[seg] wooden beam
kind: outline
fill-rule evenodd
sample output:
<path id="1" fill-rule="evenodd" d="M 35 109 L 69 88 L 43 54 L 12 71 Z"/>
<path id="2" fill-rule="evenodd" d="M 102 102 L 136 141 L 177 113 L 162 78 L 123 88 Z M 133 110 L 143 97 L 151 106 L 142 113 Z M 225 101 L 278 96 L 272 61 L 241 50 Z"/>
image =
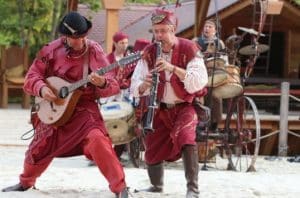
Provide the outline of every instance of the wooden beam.
<path id="1" fill-rule="evenodd" d="M 261 77 L 249 77 L 246 81 L 246 83 L 253 84 L 281 84 L 283 82 L 289 82 L 291 86 L 292 85 L 295 86 L 300 86 L 300 79 L 281 78 L 273 78 L 269 77 L 271 78 Z"/>
<path id="2" fill-rule="evenodd" d="M 107 53 L 110 52 L 111 52 L 113 44 L 112 38 L 115 33 L 119 30 L 119 12 L 118 10 L 110 9 L 108 10 L 106 10 L 106 26 L 105 31 L 106 29 L 105 38 L 105 48 Z"/>
<path id="3" fill-rule="evenodd" d="M 107 9 L 113 9 L 118 10 L 122 8 L 124 3 L 124 0 L 101 0 L 104 8 Z"/>
<path id="4" fill-rule="evenodd" d="M 276 143 L 278 138 L 278 135 L 273 135 L 261 141 L 265 141 L 264 145 L 263 143 L 259 144 L 263 147 L 260 148 L 260 154 L 267 155 L 268 155 L 272 154 L 272 150 L 276 147 Z M 278 123 L 273 122 L 272 124 L 271 122 L 271 132 L 277 131 L 279 128 Z M 261 134 L 264 135 L 265 135 L 269 133 L 268 131 L 266 134 Z"/>
<path id="5" fill-rule="evenodd" d="M 285 47 L 285 52 L 286 56 L 284 62 L 284 64 L 288 67 L 284 67 L 283 69 L 284 77 L 288 77 L 289 70 L 291 61 L 292 59 L 291 55 L 292 47 L 292 32 L 291 30 L 287 30 L 286 34 L 285 35 L 286 44 Z"/>
<path id="6" fill-rule="evenodd" d="M 235 13 L 236 13 L 245 8 L 248 6 L 252 5 L 253 3 L 253 1 L 251 0 L 242 0 L 242 1 L 233 5 L 219 13 L 219 16 L 220 20 L 221 20 L 230 16 L 234 14 Z"/>
<path id="7" fill-rule="evenodd" d="M 201 34 L 204 23 L 206 19 L 207 14 L 210 3 L 210 0 L 205 0 L 201 1 L 196 1 L 195 12 L 196 13 L 195 16 L 194 34 L 194 37 L 198 37 Z"/>
<path id="8" fill-rule="evenodd" d="M 103 5 L 106 10 L 106 23 L 105 44 L 105 48 L 107 53 L 111 51 L 113 43 L 112 38 L 115 32 L 119 31 L 119 9 L 123 8 L 124 0 L 102 0 Z"/>
<path id="9" fill-rule="evenodd" d="M 283 1 L 275 0 L 271 0 L 267 1 L 264 1 L 264 2 L 267 6 L 266 13 L 269 15 L 279 15 L 281 12 L 283 5 L 284 2 Z"/>
<path id="10" fill-rule="evenodd" d="M 289 11 L 290 14 L 289 15 L 291 14 L 294 15 L 293 18 L 296 19 L 298 18 L 299 20 L 300 16 L 300 10 L 298 7 L 297 9 L 295 5 L 294 7 L 291 3 L 284 1 L 283 6 L 283 10 L 284 8 L 288 9 L 285 11 Z"/>
<path id="11" fill-rule="evenodd" d="M 78 0 L 68 0 L 68 11 L 77 11 L 78 7 Z"/>

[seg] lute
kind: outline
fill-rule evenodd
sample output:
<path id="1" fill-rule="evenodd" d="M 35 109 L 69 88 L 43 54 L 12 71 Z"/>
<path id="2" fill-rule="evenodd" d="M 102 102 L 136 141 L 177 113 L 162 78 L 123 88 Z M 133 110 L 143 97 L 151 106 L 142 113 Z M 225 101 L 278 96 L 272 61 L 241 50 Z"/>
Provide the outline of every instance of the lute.
<path id="1" fill-rule="evenodd" d="M 72 115 L 78 100 L 82 94 L 82 90 L 77 89 L 89 82 L 89 79 L 87 78 L 82 79 L 74 83 L 70 83 L 60 78 L 55 76 L 51 76 L 46 79 L 47 84 L 58 97 L 54 102 L 50 102 L 40 97 L 35 97 L 35 108 L 37 112 L 38 117 L 43 123 L 56 126 L 60 126 L 66 123 Z M 142 54 L 139 52 L 125 57 L 116 62 L 113 63 L 96 71 L 97 74 L 102 75 L 108 72 L 117 67 L 124 67 L 129 64 L 140 59 Z"/>

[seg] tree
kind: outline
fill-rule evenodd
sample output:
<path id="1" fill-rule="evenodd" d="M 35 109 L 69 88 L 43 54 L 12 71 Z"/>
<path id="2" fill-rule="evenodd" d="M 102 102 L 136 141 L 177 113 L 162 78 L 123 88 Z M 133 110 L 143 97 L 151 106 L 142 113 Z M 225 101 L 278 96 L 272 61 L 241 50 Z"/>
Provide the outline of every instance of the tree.
<path id="1" fill-rule="evenodd" d="M 20 46 L 29 45 L 32 57 L 38 49 L 42 44 L 51 40 L 51 32 L 53 32 L 53 28 L 56 24 L 55 23 L 64 11 L 65 9 L 67 0 L 13 0 L 9 1 L 5 0 L 0 0 L 0 11 L 1 15 L 0 28 L 1 29 L 0 36 L 0 45 L 18 45 Z M 16 13 L 18 14 L 11 14 Z"/>
<path id="2" fill-rule="evenodd" d="M 21 46 L 28 45 L 30 50 L 30 55 L 32 59 L 38 50 L 46 43 L 57 37 L 57 33 L 56 28 L 61 17 L 66 14 L 67 10 L 68 0 L 0 0 L 0 45 L 17 45 Z M 101 8 L 101 0 L 79 0 L 78 3 L 88 4 L 92 11 L 96 11 Z M 127 0 L 126 3 L 160 3 L 162 0 Z M 166 2 L 176 2 L 174 0 Z"/>

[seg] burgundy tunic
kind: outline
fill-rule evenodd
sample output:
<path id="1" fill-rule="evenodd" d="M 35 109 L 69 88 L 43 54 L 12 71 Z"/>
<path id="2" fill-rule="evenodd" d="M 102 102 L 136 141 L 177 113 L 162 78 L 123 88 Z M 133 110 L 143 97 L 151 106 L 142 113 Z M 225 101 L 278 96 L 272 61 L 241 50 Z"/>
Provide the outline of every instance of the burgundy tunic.
<path id="1" fill-rule="evenodd" d="M 145 139 L 146 146 L 145 159 L 148 164 L 156 164 L 165 160 L 168 161 L 173 161 L 178 160 L 181 156 L 181 151 L 184 145 L 196 145 L 195 138 L 196 136 L 195 131 L 198 120 L 196 112 L 192 104 L 194 97 L 199 95 L 206 94 L 201 90 L 194 94 L 190 94 L 184 89 L 184 85 L 174 73 L 171 77 L 170 82 L 177 96 L 186 102 L 177 105 L 172 108 L 166 108 L 162 104 L 157 112 L 156 112 L 153 126 L 155 130 L 154 133 L 149 133 Z M 195 56 L 198 50 L 197 46 L 192 42 L 186 39 L 178 38 L 178 43 L 174 44 L 171 60 L 172 64 L 182 68 L 186 69 L 187 65 Z M 145 49 L 145 60 L 147 61 L 150 71 L 153 67 L 154 69 L 156 45 L 152 44 Z M 159 101 L 163 95 L 165 83 L 164 72 L 161 72 L 159 81 L 157 97 Z"/>
<path id="2" fill-rule="evenodd" d="M 118 67 L 113 70 L 114 72 L 115 77 L 118 82 L 119 85 L 121 89 L 125 89 L 129 88 L 131 80 L 130 81 L 130 77 L 134 71 L 135 65 L 134 63 L 131 64 L 125 66 L 119 67 Z M 117 62 L 115 57 L 114 52 L 111 52 L 107 57 L 108 61 L 111 63 Z"/>
<path id="3" fill-rule="evenodd" d="M 99 129 L 107 135 L 102 116 L 98 108 L 96 101 L 99 97 L 106 97 L 119 93 L 119 87 L 112 73 L 105 74 L 107 84 L 104 88 L 100 88 L 88 83 L 86 87 L 80 87 L 83 93 L 76 106 L 73 114 L 69 120 L 65 125 L 58 127 L 47 125 L 41 122 L 37 122 L 34 138 L 30 144 L 26 154 L 26 162 L 32 164 L 41 164 L 55 157 L 73 156 L 83 154 L 81 145 L 82 141 L 92 129 Z M 45 78 L 52 76 L 57 76 L 71 83 L 75 82 L 83 78 L 83 70 L 84 56 L 67 56 L 70 54 L 65 46 L 65 38 L 62 37 L 44 46 L 41 50 L 31 66 L 26 76 L 24 87 L 24 91 L 34 96 L 38 96 L 42 87 L 46 85 Z M 89 72 L 94 71 L 109 64 L 100 45 L 93 41 L 88 40 L 89 58 Z"/>

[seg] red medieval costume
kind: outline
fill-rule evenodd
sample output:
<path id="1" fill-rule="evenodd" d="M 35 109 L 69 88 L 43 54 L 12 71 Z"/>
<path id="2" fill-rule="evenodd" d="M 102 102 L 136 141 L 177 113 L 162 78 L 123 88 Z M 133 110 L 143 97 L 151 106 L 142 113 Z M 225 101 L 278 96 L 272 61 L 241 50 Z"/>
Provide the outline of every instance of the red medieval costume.
<path id="1" fill-rule="evenodd" d="M 105 87 L 98 87 L 90 83 L 80 88 L 83 93 L 80 98 L 71 117 L 64 125 L 56 127 L 51 125 L 47 125 L 40 121 L 34 122 L 35 130 L 34 138 L 30 144 L 25 156 L 23 173 L 20 176 L 20 184 L 2 190 L 5 191 L 22 191 L 34 186 L 36 180 L 46 169 L 51 162 L 56 157 L 64 157 L 84 154 L 88 158 L 94 161 L 107 180 L 111 191 L 119 195 L 126 187 L 123 169 L 113 150 L 111 141 L 105 128 L 103 119 L 96 102 L 99 97 L 106 97 L 119 92 L 119 86 L 111 73 L 105 73 Z M 46 45 L 41 49 L 27 73 L 24 85 L 24 91 L 31 95 L 41 97 L 41 90 L 46 85 L 46 77 L 55 76 L 71 83 L 77 82 L 83 78 L 84 63 L 88 60 L 88 67 L 89 73 L 109 64 L 100 45 L 93 41 L 87 39 L 83 49 L 75 51 L 67 45 L 66 40 L 64 36 Z M 70 37 L 74 35 L 62 29 L 66 27 L 79 34 L 84 35 L 92 25 L 85 18 L 75 12 L 70 12 L 63 20 L 60 26 L 60 32 Z M 80 22 L 77 28 L 84 32 L 75 31 L 77 23 L 76 21 Z"/>
<path id="2" fill-rule="evenodd" d="M 118 67 L 114 69 L 114 74 L 119 85 L 121 89 L 127 89 L 130 85 L 130 78 L 129 78 L 132 73 L 134 69 L 135 68 L 131 65 L 127 65 L 129 66 L 122 67 Z M 117 61 L 113 51 L 107 57 L 108 61 L 111 63 L 113 63 Z"/>
<path id="3" fill-rule="evenodd" d="M 146 145 L 147 149 L 145 155 L 146 162 L 149 164 L 155 164 L 164 160 L 169 161 L 177 161 L 181 156 L 181 150 L 184 145 L 196 145 L 195 138 L 195 130 L 198 120 L 197 115 L 193 106 L 192 103 L 195 96 L 200 96 L 206 93 L 205 89 L 192 94 L 189 93 L 185 90 L 184 85 L 176 75 L 171 75 L 170 80 L 166 80 L 166 76 L 164 72 L 160 72 L 160 76 L 157 95 L 158 99 L 161 103 L 159 111 L 155 114 L 154 125 L 155 132 L 151 133 L 146 136 Z M 178 38 L 178 43 L 174 47 L 172 52 L 171 63 L 179 67 L 186 69 L 187 64 L 195 57 L 198 50 L 195 44 L 185 39 Z M 168 102 L 162 100 L 166 83 L 170 83 L 176 95 L 180 98 L 180 102 L 176 103 L 172 108 L 169 108 L 164 104 Z M 150 70 L 154 68 L 155 58 L 155 52 L 156 48 L 155 43 L 146 48 L 144 53 L 145 59 Z M 203 83 L 203 88 L 206 83 Z"/>
<path id="4" fill-rule="evenodd" d="M 186 198 L 194 198 L 199 196 L 198 183 L 198 149 L 195 141 L 196 135 L 195 131 L 198 120 L 196 112 L 192 102 L 196 96 L 200 96 L 206 93 L 205 88 L 208 78 L 202 55 L 194 42 L 181 38 L 175 36 L 175 31 L 177 24 L 177 20 L 173 13 L 166 10 L 156 9 L 152 16 L 152 26 L 155 39 L 162 45 L 162 53 L 161 57 L 156 57 L 158 51 L 156 43 L 151 44 L 145 48 L 143 59 L 139 61 L 132 76 L 131 91 L 135 97 L 147 98 L 150 93 L 149 81 L 153 85 L 152 72 L 156 70 L 160 71 L 157 94 L 158 108 L 155 112 L 153 122 L 153 127 L 154 131 L 146 133 L 145 138 L 145 160 L 147 164 L 147 169 L 150 181 L 152 186 L 147 190 L 153 192 L 161 192 L 163 189 L 163 161 L 174 161 L 182 157 L 184 166 L 185 176 L 187 183 L 187 191 Z M 143 106 L 147 107 L 149 104 L 142 102 L 148 100 L 141 100 L 139 104 L 143 110 Z M 145 119 L 145 115 L 142 123 Z"/>
<path id="5" fill-rule="evenodd" d="M 83 94 L 79 100 L 72 116 L 66 124 L 60 127 L 55 127 L 39 122 L 35 130 L 35 136 L 28 149 L 24 164 L 24 171 L 20 178 L 22 186 L 33 186 L 37 177 L 46 169 L 54 157 L 64 157 L 84 154 L 90 159 L 95 161 L 101 171 L 110 183 L 110 187 L 113 192 L 120 192 L 125 186 L 123 170 L 118 160 L 114 154 L 103 120 L 95 100 L 100 97 L 103 97 L 118 93 L 119 89 L 117 82 L 113 79 L 111 73 L 106 75 L 107 83 L 106 87 L 102 89 L 88 84 L 87 88 L 82 88 Z M 68 57 L 68 52 L 64 44 L 64 39 L 60 38 L 44 47 L 40 52 L 38 57 L 34 61 L 27 74 L 24 86 L 24 90 L 28 93 L 34 96 L 39 96 L 39 91 L 45 84 L 46 77 L 53 76 L 59 77 L 71 83 L 82 79 L 84 56 L 78 58 Z M 97 43 L 88 40 L 89 60 L 89 70 L 94 71 L 108 64 L 103 51 Z M 97 151 L 101 151 L 100 155 Z"/>

